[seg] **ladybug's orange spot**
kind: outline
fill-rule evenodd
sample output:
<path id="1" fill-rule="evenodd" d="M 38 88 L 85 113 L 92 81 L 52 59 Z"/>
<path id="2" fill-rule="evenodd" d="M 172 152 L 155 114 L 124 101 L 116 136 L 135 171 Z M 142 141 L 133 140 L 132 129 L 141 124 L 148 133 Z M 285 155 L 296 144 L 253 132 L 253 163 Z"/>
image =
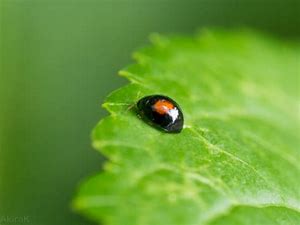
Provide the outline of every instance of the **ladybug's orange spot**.
<path id="1" fill-rule="evenodd" d="M 153 106 L 154 110 L 158 113 L 162 115 L 166 114 L 170 110 L 174 108 L 174 105 L 170 102 L 166 100 L 158 100 Z"/>

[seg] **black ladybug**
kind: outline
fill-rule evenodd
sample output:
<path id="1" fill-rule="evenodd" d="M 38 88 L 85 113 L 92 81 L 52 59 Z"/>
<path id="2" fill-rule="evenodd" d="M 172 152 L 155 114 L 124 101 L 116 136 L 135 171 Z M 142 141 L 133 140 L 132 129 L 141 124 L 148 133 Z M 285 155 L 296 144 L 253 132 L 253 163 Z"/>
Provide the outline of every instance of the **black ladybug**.
<path id="1" fill-rule="evenodd" d="M 170 98 L 165 96 L 159 95 L 152 95 L 144 97 L 137 102 L 137 106 L 138 112 L 142 119 L 151 125 L 166 132 L 171 133 L 178 133 L 183 129 L 184 119 L 182 111 L 176 102 Z"/>

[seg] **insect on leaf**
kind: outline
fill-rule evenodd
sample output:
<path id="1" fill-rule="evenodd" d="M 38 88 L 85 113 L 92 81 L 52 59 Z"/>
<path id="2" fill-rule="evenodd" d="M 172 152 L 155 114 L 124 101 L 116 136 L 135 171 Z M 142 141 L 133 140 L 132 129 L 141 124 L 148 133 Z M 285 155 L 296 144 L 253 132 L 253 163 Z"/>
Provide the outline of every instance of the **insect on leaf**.
<path id="1" fill-rule="evenodd" d="M 248 225 L 300 224 L 300 195 L 299 104 L 300 50 L 299 44 L 285 42 L 251 31 L 240 31 L 204 30 L 193 37 L 177 36 L 168 37 L 157 35 L 151 37 L 153 45 L 135 53 L 136 64 L 132 65 L 120 72 L 131 83 L 110 94 L 103 105 L 111 114 L 100 121 L 93 131 L 93 146 L 108 158 L 102 171 L 82 184 L 74 201 L 75 209 L 103 225 Z M 142 97 L 155 94 L 165 95 L 175 100 L 180 106 L 184 114 L 185 124 L 183 130 L 177 134 L 164 133 L 148 125 L 137 116 L 134 105 Z"/>

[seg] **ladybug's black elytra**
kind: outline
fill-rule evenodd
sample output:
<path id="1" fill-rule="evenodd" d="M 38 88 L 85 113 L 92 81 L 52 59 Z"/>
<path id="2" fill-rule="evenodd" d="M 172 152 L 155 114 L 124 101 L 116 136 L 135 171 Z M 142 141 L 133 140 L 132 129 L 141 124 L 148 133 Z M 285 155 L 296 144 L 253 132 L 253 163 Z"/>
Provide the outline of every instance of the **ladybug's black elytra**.
<path id="1" fill-rule="evenodd" d="M 184 119 L 182 111 L 179 106 L 175 101 L 168 97 L 161 95 L 152 95 L 144 97 L 137 102 L 137 106 L 138 112 L 142 119 L 149 124 L 157 128 L 169 133 L 178 133 L 183 129 Z"/>

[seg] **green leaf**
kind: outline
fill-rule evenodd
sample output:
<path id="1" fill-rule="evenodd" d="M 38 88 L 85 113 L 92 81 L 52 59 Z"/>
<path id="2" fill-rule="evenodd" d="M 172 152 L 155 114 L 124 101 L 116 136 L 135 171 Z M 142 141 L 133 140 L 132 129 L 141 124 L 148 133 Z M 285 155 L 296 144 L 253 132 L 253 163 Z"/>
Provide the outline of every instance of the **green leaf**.
<path id="1" fill-rule="evenodd" d="M 137 62 L 119 73 L 130 80 L 130 84 L 112 93 L 107 99 L 103 106 L 112 114 L 99 122 L 93 132 L 93 146 L 108 158 L 103 171 L 88 180 L 82 185 L 74 202 L 74 207 L 82 213 L 100 223 L 107 225 L 212 225 L 222 224 L 237 225 L 300 224 L 300 195 L 299 108 L 300 49 L 298 44 L 280 41 L 252 31 L 236 31 L 232 32 L 204 30 L 194 37 L 175 36 L 169 37 L 152 35 L 153 46 L 138 51 L 135 55 Z M 142 97 L 151 94 L 161 94 L 169 96 L 179 103 L 185 116 L 185 127 L 180 134 L 167 134 L 153 128 L 138 118 L 133 108 L 134 104 Z"/>

